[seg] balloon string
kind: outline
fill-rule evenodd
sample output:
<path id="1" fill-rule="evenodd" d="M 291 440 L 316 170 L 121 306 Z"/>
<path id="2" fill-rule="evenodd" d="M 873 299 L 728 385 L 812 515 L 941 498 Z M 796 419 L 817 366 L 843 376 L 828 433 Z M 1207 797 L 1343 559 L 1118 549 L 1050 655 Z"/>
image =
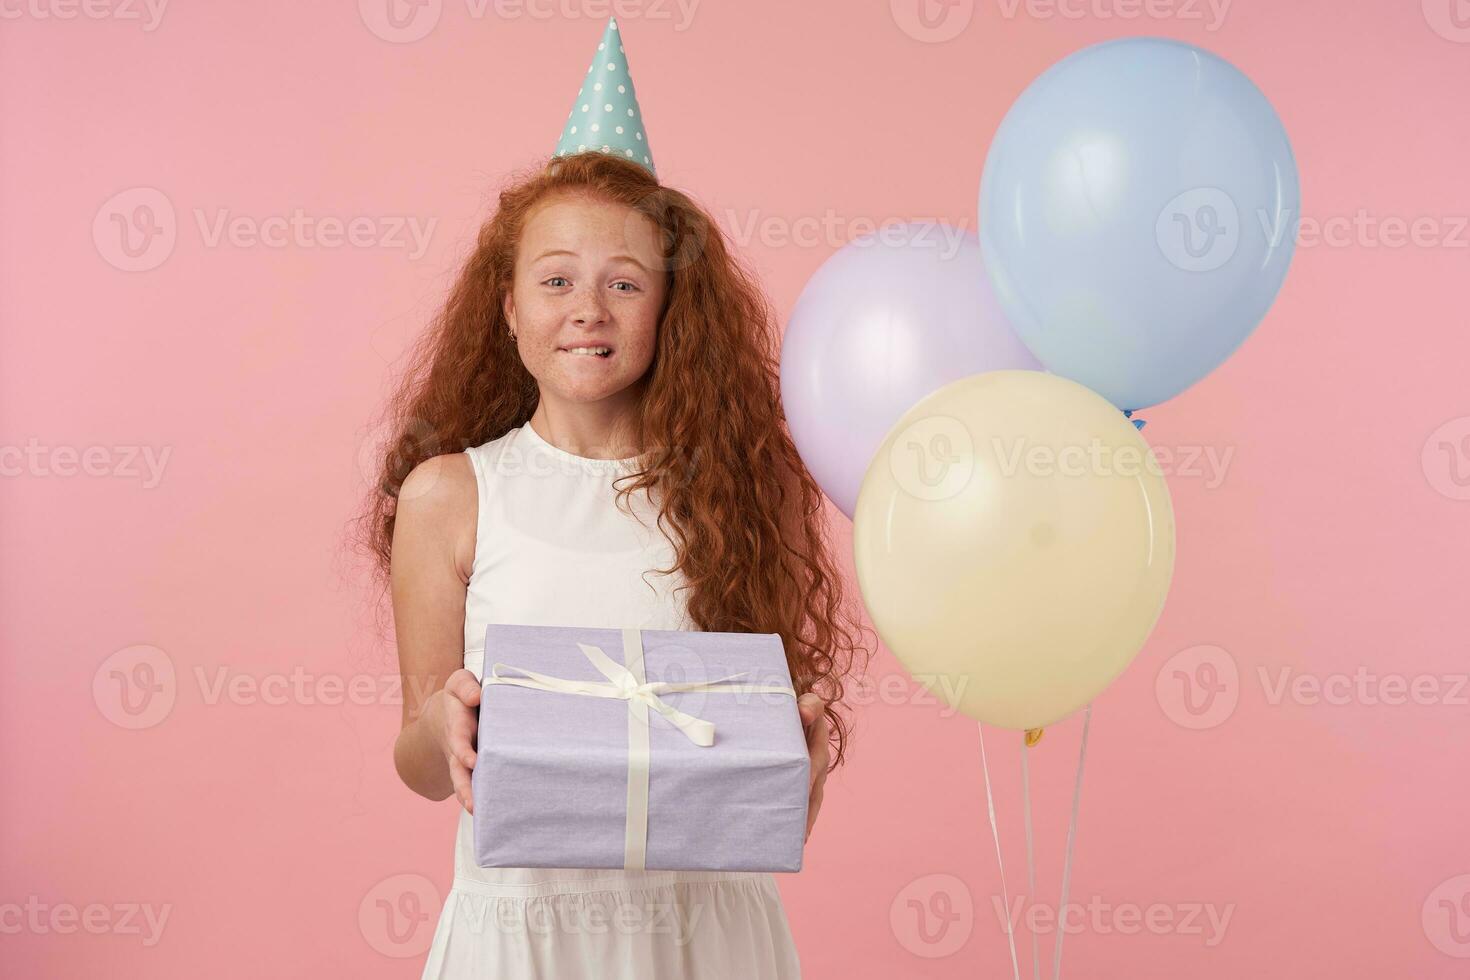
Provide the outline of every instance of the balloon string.
<path id="1" fill-rule="evenodd" d="M 996 817 L 996 812 L 985 750 L 983 732 L 983 722 L 977 725 L 980 733 L 980 748 L 990 825 L 995 846 L 1002 885 L 1004 907 L 1004 918 L 1013 970 L 1013 980 L 1020 980 L 1020 975 L 1004 869 Z"/>
<path id="2" fill-rule="evenodd" d="M 1060 901 L 1058 908 L 1057 929 L 1053 962 L 1053 980 L 1059 980 L 1062 960 L 1062 951 L 1073 854 L 1080 804 L 1080 795 L 1090 723 L 1091 703 L 1085 710 L 1078 764 L 1074 789 L 1074 795 L 1068 831 Z"/>
<path id="3" fill-rule="evenodd" d="M 1028 892 L 1029 900 L 1034 903 L 1036 894 L 1035 871 L 1031 809 L 1029 786 L 1029 766 L 1028 757 L 1031 740 L 1029 731 L 1022 740 L 1021 751 L 1021 763 L 1023 806 L 1025 829 Z M 1040 980 L 1038 940 L 1035 929 L 1030 930 L 1033 980 Z"/>

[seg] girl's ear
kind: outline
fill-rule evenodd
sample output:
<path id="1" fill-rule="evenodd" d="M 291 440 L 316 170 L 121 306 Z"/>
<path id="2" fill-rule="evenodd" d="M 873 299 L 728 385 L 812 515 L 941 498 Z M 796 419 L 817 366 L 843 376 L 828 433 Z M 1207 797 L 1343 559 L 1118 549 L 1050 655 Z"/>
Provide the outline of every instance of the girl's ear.
<path id="1" fill-rule="evenodd" d="M 514 336 L 515 330 L 515 319 L 513 293 L 507 290 L 503 306 L 503 312 L 508 324 L 510 333 Z"/>

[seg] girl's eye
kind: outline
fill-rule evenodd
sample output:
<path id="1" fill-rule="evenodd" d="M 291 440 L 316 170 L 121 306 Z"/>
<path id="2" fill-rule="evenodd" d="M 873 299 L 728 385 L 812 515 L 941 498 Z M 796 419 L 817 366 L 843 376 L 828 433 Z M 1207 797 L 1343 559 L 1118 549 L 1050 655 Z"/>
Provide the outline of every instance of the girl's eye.
<path id="1" fill-rule="evenodd" d="M 569 282 L 565 277 L 559 276 L 553 276 L 544 281 L 545 285 L 556 286 L 560 284 L 565 284 Z M 619 291 L 636 291 L 638 288 L 636 284 L 626 281 L 621 281 L 613 284 L 615 286 L 626 286 L 630 289 Z"/>

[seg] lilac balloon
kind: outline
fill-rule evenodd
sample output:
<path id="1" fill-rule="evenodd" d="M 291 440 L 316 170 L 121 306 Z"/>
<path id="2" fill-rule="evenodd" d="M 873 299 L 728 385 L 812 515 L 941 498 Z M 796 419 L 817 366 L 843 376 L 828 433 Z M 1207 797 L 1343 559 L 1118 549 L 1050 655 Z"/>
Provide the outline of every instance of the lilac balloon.
<path id="1" fill-rule="evenodd" d="M 782 400 L 793 440 L 809 471 L 840 510 L 851 518 L 868 463 L 894 424 L 920 399 L 952 381 L 977 373 L 1003 369 L 1043 369 L 1011 328 L 993 294 L 976 235 L 951 226 L 916 223 L 887 225 L 842 247 L 815 272 L 799 297 L 785 332 L 781 355 Z"/>

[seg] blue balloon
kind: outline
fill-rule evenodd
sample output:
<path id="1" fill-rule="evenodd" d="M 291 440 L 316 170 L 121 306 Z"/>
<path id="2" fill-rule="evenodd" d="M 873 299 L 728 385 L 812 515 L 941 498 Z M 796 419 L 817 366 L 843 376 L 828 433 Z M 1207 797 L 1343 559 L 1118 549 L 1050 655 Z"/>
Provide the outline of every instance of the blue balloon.
<path id="1" fill-rule="evenodd" d="M 1089 386 L 1121 409 L 1143 408 L 1173 397 L 1221 364 L 1253 331 L 1275 299 L 1293 255 L 1300 212 L 1298 173 L 1285 130 L 1267 99 L 1243 73 L 1221 58 L 1191 45 L 1158 38 L 1126 38 L 1084 48 L 1049 68 L 1022 93 L 1002 121 L 987 155 L 978 199 L 983 259 L 1002 307 L 1016 332 L 1047 369 Z"/>

